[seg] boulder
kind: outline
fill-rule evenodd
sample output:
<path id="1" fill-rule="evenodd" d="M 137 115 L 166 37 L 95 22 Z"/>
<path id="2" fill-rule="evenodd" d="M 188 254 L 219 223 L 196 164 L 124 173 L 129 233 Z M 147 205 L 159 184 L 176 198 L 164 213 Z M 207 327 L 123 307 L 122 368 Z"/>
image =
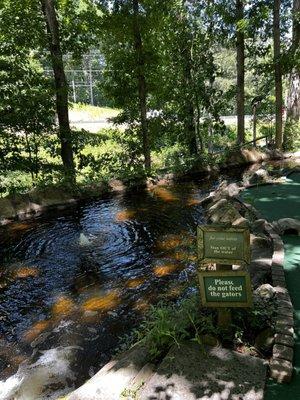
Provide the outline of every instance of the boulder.
<path id="1" fill-rule="evenodd" d="M 265 226 L 266 220 L 262 219 L 258 219 L 252 223 L 252 228 L 253 232 L 258 233 L 263 233 L 265 230 Z"/>
<path id="2" fill-rule="evenodd" d="M 250 148 L 246 149 L 239 149 L 232 152 L 231 152 L 227 158 L 226 163 L 229 166 L 236 166 L 243 165 L 260 162 L 266 159 L 267 158 L 266 154 L 262 153 L 258 149 L 254 148 Z"/>
<path id="3" fill-rule="evenodd" d="M 124 183 L 120 180 L 116 179 L 113 179 L 109 181 L 109 186 L 111 190 L 116 192 L 121 191 L 122 191 L 126 188 L 125 187 Z"/>
<path id="4" fill-rule="evenodd" d="M 215 196 L 216 200 L 220 200 L 218 199 L 233 197 L 238 195 L 241 189 L 236 183 L 227 184 L 227 181 L 224 181 L 215 192 Z"/>
<path id="5" fill-rule="evenodd" d="M 250 226 L 250 221 L 247 219 L 243 217 L 241 217 L 237 219 L 232 222 L 232 225 L 238 227 L 244 227 L 249 228 Z"/>
<path id="6" fill-rule="evenodd" d="M 260 168 L 252 174 L 246 178 L 249 184 L 252 185 L 264 183 L 266 183 L 270 181 L 270 177 L 267 170 Z"/>
<path id="7" fill-rule="evenodd" d="M 209 215 L 211 215 L 217 211 L 219 209 L 227 206 L 228 202 L 228 200 L 226 199 L 221 199 L 215 202 L 209 207 L 207 211 Z"/>
<path id="8" fill-rule="evenodd" d="M 282 218 L 284 219 L 279 219 L 279 220 L 272 223 L 275 229 L 278 233 L 282 235 L 285 234 L 295 234 L 300 235 L 300 220 L 295 219 L 291 218 Z"/>
<path id="9" fill-rule="evenodd" d="M 262 284 L 255 290 L 254 294 L 264 299 L 270 299 L 274 297 L 275 291 L 274 287 L 269 284 Z"/>
<path id="10" fill-rule="evenodd" d="M 79 348 L 75 346 L 69 346 L 67 347 L 59 347 L 41 352 L 41 356 L 36 361 L 31 363 L 27 362 L 21 364 L 16 374 L 10 377 L 5 381 L 0 381 L 0 398 L 3 400 L 9 400 L 13 399 L 18 400 L 34 400 L 42 398 L 47 398 L 51 395 L 59 393 L 75 378 L 72 369 L 72 362 L 76 357 Z"/>
<path id="11" fill-rule="evenodd" d="M 267 149 L 266 152 L 270 160 L 281 160 L 285 158 L 284 153 L 277 149 Z"/>
<path id="12" fill-rule="evenodd" d="M 230 204 L 229 204 L 225 206 L 217 209 L 217 210 L 210 214 L 210 215 L 209 219 L 214 223 L 231 223 L 236 220 L 242 218 L 238 211 Z"/>

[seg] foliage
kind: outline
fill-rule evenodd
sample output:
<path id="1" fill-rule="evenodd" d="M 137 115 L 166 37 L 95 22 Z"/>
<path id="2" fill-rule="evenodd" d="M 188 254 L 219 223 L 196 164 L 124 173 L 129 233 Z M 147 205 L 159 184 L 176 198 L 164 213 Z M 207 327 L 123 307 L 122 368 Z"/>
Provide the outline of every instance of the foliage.
<path id="1" fill-rule="evenodd" d="M 233 327 L 235 331 L 235 336 L 239 341 L 247 344 L 248 346 L 253 345 L 253 340 L 258 332 L 263 331 L 264 329 L 269 327 L 274 328 L 274 324 L 275 318 L 277 311 L 277 302 L 273 299 L 266 299 L 259 297 L 254 297 L 254 304 L 252 309 L 246 310 L 248 309 L 235 310 L 233 317 Z"/>
<path id="2" fill-rule="evenodd" d="M 91 65 L 98 65 L 102 72 L 97 85 L 106 103 L 112 104 L 117 110 L 108 110 L 80 104 L 72 105 L 73 112 L 84 112 L 91 119 L 108 117 L 123 124 L 122 128 L 93 134 L 86 132 L 74 132 L 72 137 L 78 184 L 114 178 L 129 180 L 144 179 L 142 134 L 140 129 L 141 115 L 138 78 L 143 73 L 146 84 L 147 129 L 149 134 L 152 157 L 152 174 L 162 171 L 184 173 L 219 161 L 236 140 L 236 126 L 225 126 L 220 116 L 236 112 L 236 60 L 235 49 L 236 25 L 235 5 L 222 0 L 209 1 L 175 0 L 164 2 L 157 0 L 139 1 L 138 14 L 143 50 L 143 65 L 138 61 L 133 26 L 134 20 L 131 0 L 100 1 L 84 0 L 55 0 L 55 4 L 60 30 L 60 43 L 64 56 L 65 69 L 83 67 L 87 75 Z M 3 176 L 11 177 L 11 184 L 5 179 L 7 189 L 2 189 L 2 194 L 48 182 L 53 183 L 61 181 L 61 155 L 56 126 L 53 77 L 44 75 L 44 69 L 50 69 L 46 28 L 39 0 L 27 0 L 20 2 L 1 0 L 0 54 L 0 171 Z M 245 108 L 247 114 L 252 114 L 254 102 L 258 120 L 257 135 L 271 134 L 274 130 L 273 116 L 275 107 L 272 44 L 272 2 L 252 0 L 245 8 L 245 16 L 237 25 L 245 34 L 246 45 Z M 298 50 L 290 35 L 292 21 L 291 0 L 282 0 L 281 16 L 282 65 L 286 76 L 297 67 Z M 298 126 L 295 121 L 288 121 L 285 131 L 286 149 L 299 149 Z M 251 140 L 252 132 L 247 130 L 246 139 Z M 211 158 L 211 152 L 218 155 Z M 18 170 L 21 176 L 17 179 Z"/>
<path id="3" fill-rule="evenodd" d="M 180 346 L 180 342 L 187 340 L 195 340 L 202 346 L 205 337 L 215 338 L 221 342 L 229 340 L 232 342 L 238 339 L 239 344 L 243 343 L 247 347 L 253 346 L 256 335 L 265 328 L 269 327 L 273 327 L 273 323 L 276 312 L 276 304 L 273 299 L 254 298 L 254 305 L 252 309 L 234 309 L 232 312 L 232 322 L 231 329 L 226 333 L 217 326 L 216 310 L 212 309 L 204 309 L 200 307 L 199 298 L 198 293 L 173 303 L 161 302 L 151 308 L 145 317 L 144 322 L 126 340 L 121 347 L 122 351 L 137 342 L 146 346 L 153 360 L 160 359 L 173 345 Z"/>
<path id="4" fill-rule="evenodd" d="M 199 296 L 195 295 L 180 302 L 180 307 L 176 304 L 172 304 L 160 303 L 156 306 L 152 306 L 149 314 L 145 320 L 136 332 L 137 340 L 146 345 L 150 352 L 151 357 L 155 359 L 166 353 L 173 344 L 179 346 L 181 341 L 193 338 L 201 344 L 201 334 L 206 333 L 216 334 L 218 332 L 213 323 L 213 313 L 199 312 Z"/>

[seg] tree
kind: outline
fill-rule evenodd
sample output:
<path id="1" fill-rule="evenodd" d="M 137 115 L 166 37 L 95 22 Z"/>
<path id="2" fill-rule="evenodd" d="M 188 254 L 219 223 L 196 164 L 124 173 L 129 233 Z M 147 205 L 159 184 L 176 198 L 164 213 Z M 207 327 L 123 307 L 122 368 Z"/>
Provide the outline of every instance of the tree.
<path id="1" fill-rule="evenodd" d="M 133 27 L 134 45 L 136 57 L 136 64 L 138 87 L 139 107 L 141 128 L 143 144 L 144 162 L 145 168 L 147 172 L 150 172 L 151 166 L 151 162 L 150 149 L 148 128 L 147 117 L 147 91 L 145 73 L 145 57 L 143 43 L 141 33 L 139 13 L 139 0 L 132 0 L 133 12 Z"/>
<path id="2" fill-rule="evenodd" d="M 274 67 L 275 89 L 275 107 L 276 113 L 275 118 L 276 122 L 275 127 L 275 147 L 280 150 L 282 148 L 283 134 L 283 125 L 282 114 L 283 110 L 282 77 L 281 54 L 281 49 L 280 26 L 280 0 L 274 0 L 273 9 L 273 34 L 274 56 Z"/>
<path id="3" fill-rule="evenodd" d="M 236 97 L 237 103 L 236 110 L 237 108 L 237 142 L 239 145 L 244 143 L 245 139 L 245 50 L 244 27 L 243 23 L 244 19 L 244 7 L 243 0 L 236 0 L 236 58 L 237 80 L 237 93 Z"/>
<path id="4" fill-rule="evenodd" d="M 292 38 L 292 42 L 285 59 L 289 76 L 287 99 L 286 105 L 287 109 L 287 117 L 284 129 L 283 146 L 284 150 L 292 150 L 296 147 L 300 137 L 300 0 L 294 0 L 293 3 L 292 13 L 293 21 Z"/>
<path id="5" fill-rule="evenodd" d="M 54 75 L 55 83 L 56 103 L 56 107 L 59 125 L 59 137 L 61 145 L 61 155 L 65 172 L 65 176 L 73 182 L 75 182 L 75 169 L 72 145 L 72 135 L 69 122 L 68 103 L 68 86 L 64 70 L 63 60 L 61 48 L 61 43 L 58 20 L 53 0 L 41 0 L 42 10 L 45 18 L 49 40 L 49 48 Z"/>
<path id="6" fill-rule="evenodd" d="M 188 16 L 188 12 L 185 6 L 185 1 L 183 0 L 179 18 L 181 29 L 181 37 L 179 40 L 180 45 L 179 54 L 181 54 L 181 59 L 183 71 L 183 85 L 186 89 L 183 94 L 185 103 L 184 108 L 184 128 L 187 139 L 190 155 L 194 155 L 198 154 L 197 147 L 195 121 L 195 100 L 194 95 L 192 95 L 194 83 L 193 82 L 193 62 L 192 58 L 193 34 Z"/>
<path id="7" fill-rule="evenodd" d="M 300 0 L 293 0 L 293 24 L 292 45 L 291 45 L 289 57 L 292 63 L 291 68 L 292 70 L 290 74 L 289 83 L 289 89 L 287 103 L 287 117 L 297 122 L 300 120 Z"/>

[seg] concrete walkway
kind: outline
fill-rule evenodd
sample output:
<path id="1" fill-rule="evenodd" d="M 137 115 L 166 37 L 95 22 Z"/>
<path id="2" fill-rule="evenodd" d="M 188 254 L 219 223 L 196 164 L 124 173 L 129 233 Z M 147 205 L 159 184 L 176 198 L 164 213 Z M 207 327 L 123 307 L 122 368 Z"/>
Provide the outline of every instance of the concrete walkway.
<path id="1" fill-rule="evenodd" d="M 155 373 L 139 393 L 138 399 L 145 400 L 215 400 L 229 399 L 236 400 L 242 399 L 245 400 L 262 400 L 264 391 L 266 372 L 266 365 L 261 359 L 242 354 L 220 347 L 209 347 L 205 348 L 194 342 L 188 342 L 181 345 L 180 348 L 173 346 Z"/>
<path id="2" fill-rule="evenodd" d="M 262 359 L 242 354 L 220 347 L 205 347 L 189 340 L 189 342 L 181 343 L 180 347 L 174 345 L 158 367 L 147 363 L 147 350 L 139 345 L 125 353 L 118 359 L 109 363 L 92 378 L 79 388 L 61 400 L 242 400 L 263 400 L 265 382 L 267 369 L 266 364 Z"/>
<path id="3" fill-rule="evenodd" d="M 292 300 L 295 312 L 295 330 L 294 365 L 295 366 L 293 378 L 291 384 L 278 384 L 271 380 L 268 382 L 265 399 L 268 400 L 293 400 L 300 399 L 300 236 L 285 235 L 282 237 L 285 247 L 285 264 L 284 264 L 286 283 Z M 251 197 L 254 206 L 269 222 L 283 218 L 291 218 L 300 219 L 300 172 L 295 172 L 290 175 L 285 183 L 278 185 L 261 186 L 247 190 L 246 194 Z"/>

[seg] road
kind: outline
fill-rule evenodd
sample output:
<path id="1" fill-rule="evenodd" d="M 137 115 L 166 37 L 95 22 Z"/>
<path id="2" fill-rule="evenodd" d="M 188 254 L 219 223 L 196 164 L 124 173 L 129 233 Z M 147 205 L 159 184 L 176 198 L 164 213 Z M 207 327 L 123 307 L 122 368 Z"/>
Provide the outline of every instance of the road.
<path id="1" fill-rule="evenodd" d="M 70 112 L 70 119 L 71 127 L 78 129 L 84 129 L 93 133 L 95 133 L 104 128 L 112 128 L 115 126 L 107 118 L 95 119 L 91 118 L 87 113 L 83 112 Z M 237 125 L 237 116 L 222 116 L 221 118 L 227 126 L 232 125 Z M 245 122 L 246 128 L 250 126 L 252 116 L 246 114 L 245 118 Z M 123 124 L 122 128 L 126 127 Z"/>

